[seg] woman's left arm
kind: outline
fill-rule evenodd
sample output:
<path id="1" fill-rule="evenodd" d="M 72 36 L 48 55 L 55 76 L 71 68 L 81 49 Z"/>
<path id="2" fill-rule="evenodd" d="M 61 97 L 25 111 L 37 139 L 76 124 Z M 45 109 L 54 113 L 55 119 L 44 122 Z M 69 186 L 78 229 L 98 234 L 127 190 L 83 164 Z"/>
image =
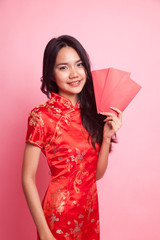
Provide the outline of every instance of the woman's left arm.
<path id="1" fill-rule="evenodd" d="M 106 116 L 105 123 L 103 131 L 103 139 L 97 162 L 97 168 L 96 179 L 98 180 L 102 178 L 106 170 L 108 164 L 108 160 L 109 152 L 111 141 L 111 137 L 119 130 L 122 125 L 122 113 L 119 109 L 115 108 L 112 107 L 112 111 L 113 109 L 117 114 L 118 116 L 115 115 L 115 114 L 107 112 L 102 114 Z"/>

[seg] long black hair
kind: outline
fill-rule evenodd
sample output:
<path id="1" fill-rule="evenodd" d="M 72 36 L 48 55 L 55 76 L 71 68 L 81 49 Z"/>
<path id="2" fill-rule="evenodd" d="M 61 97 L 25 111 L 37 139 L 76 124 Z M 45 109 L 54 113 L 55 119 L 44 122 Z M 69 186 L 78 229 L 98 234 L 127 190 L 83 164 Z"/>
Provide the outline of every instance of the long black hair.
<path id="1" fill-rule="evenodd" d="M 89 57 L 87 53 L 81 44 L 78 40 L 71 36 L 65 35 L 59 36 L 61 37 L 51 39 L 48 43 L 46 47 L 44 52 L 43 63 L 43 74 L 41 80 L 42 82 L 41 91 L 46 94 L 49 99 L 52 92 L 58 93 L 58 87 L 54 78 L 53 70 L 56 60 L 56 58 L 60 49 L 67 46 L 71 47 L 76 50 L 82 62 L 86 72 L 86 82 L 82 90 L 78 95 L 78 99 L 80 100 L 80 104 L 82 124 L 89 133 L 89 140 L 92 136 L 92 144 L 95 149 L 95 143 L 102 144 L 103 136 L 103 132 L 104 122 L 105 116 L 97 113 L 95 98 L 93 84 L 91 71 L 90 66 Z M 116 142 L 116 138 L 112 138 L 110 142 Z M 111 150 L 111 143 L 110 145 L 110 152 Z"/>

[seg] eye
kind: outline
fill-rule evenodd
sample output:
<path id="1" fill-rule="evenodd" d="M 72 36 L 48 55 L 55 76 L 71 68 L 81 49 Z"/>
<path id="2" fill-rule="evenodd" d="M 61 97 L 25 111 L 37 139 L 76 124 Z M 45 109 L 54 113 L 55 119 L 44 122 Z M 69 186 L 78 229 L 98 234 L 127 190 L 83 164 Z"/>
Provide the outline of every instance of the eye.
<path id="1" fill-rule="evenodd" d="M 63 66 L 58 69 L 63 70 L 67 69 L 67 66 Z"/>
<path id="2" fill-rule="evenodd" d="M 83 67 L 83 63 L 82 62 L 78 62 L 80 63 L 77 63 L 78 68 L 79 67 Z"/>

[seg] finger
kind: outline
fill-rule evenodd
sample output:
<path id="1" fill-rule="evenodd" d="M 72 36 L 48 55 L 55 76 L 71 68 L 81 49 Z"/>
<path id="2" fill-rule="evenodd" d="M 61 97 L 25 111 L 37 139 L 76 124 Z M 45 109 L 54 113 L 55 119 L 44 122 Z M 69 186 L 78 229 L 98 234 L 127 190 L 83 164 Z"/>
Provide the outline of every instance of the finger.
<path id="1" fill-rule="evenodd" d="M 114 117 L 113 120 L 117 125 L 121 126 L 122 125 L 122 121 L 121 117 Z"/>
<path id="2" fill-rule="evenodd" d="M 115 130 L 116 127 L 115 124 L 111 121 L 112 122 L 107 123 L 109 122 L 106 123 L 109 128 L 113 133 L 113 135 L 116 131 Z"/>
<path id="3" fill-rule="evenodd" d="M 119 109 L 114 107 L 110 107 L 111 109 L 115 111 L 119 114 L 121 114 L 123 112 Z"/>
<path id="4" fill-rule="evenodd" d="M 122 125 L 122 116 L 118 116 L 118 117 L 113 113 L 104 113 L 107 114 L 105 120 L 103 121 L 109 125 L 111 125 L 111 122 L 115 122 L 116 126 L 117 126 L 117 130 L 118 128 L 119 130 Z"/>
<path id="5" fill-rule="evenodd" d="M 104 121 L 105 122 L 108 124 L 112 123 L 110 122 L 116 122 L 114 123 L 118 126 L 121 126 L 122 124 L 121 120 L 114 115 L 114 116 L 107 117 Z"/>
<path id="6" fill-rule="evenodd" d="M 116 113 L 106 112 L 102 112 L 99 114 L 105 115 L 103 116 L 109 117 L 110 116 L 120 118 L 118 119 L 122 120 L 122 112 L 119 114 L 118 112 L 118 117 Z"/>
<path id="7" fill-rule="evenodd" d="M 115 113 L 107 112 L 103 112 L 99 113 L 101 114 L 108 117 L 109 116 L 116 116 L 116 114 Z"/>
<path id="8" fill-rule="evenodd" d="M 113 122 L 111 122 L 110 125 L 112 129 L 115 133 L 120 129 L 120 127 L 117 123 Z"/>
<path id="9" fill-rule="evenodd" d="M 115 118 L 109 117 L 108 116 L 105 120 L 105 122 L 106 124 L 114 127 L 117 132 L 118 128 L 119 130 L 122 125 L 122 123 L 116 116 Z"/>
<path id="10" fill-rule="evenodd" d="M 111 119 L 115 121 L 120 121 L 119 117 L 118 117 L 113 113 L 107 113 L 106 117 L 104 121 L 108 119 Z"/>
<path id="11" fill-rule="evenodd" d="M 113 117 L 107 116 L 104 120 L 104 122 L 113 121 Z"/>
<path id="12" fill-rule="evenodd" d="M 110 107 L 113 111 L 117 112 L 120 118 L 122 117 L 122 111 L 119 109 L 114 107 Z"/>

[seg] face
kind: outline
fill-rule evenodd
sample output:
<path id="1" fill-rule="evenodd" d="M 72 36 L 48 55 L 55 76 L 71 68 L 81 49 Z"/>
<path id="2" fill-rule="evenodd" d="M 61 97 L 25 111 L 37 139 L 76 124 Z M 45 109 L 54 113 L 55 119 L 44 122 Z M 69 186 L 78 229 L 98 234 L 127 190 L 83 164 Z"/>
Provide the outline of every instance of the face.
<path id="1" fill-rule="evenodd" d="M 85 84 L 86 80 L 86 72 L 81 60 L 75 49 L 72 48 L 67 46 L 60 49 L 57 56 L 56 61 L 53 72 L 56 83 L 59 89 L 59 94 L 70 99 L 72 102 L 77 100 L 77 94 L 81 92 Z"/>

